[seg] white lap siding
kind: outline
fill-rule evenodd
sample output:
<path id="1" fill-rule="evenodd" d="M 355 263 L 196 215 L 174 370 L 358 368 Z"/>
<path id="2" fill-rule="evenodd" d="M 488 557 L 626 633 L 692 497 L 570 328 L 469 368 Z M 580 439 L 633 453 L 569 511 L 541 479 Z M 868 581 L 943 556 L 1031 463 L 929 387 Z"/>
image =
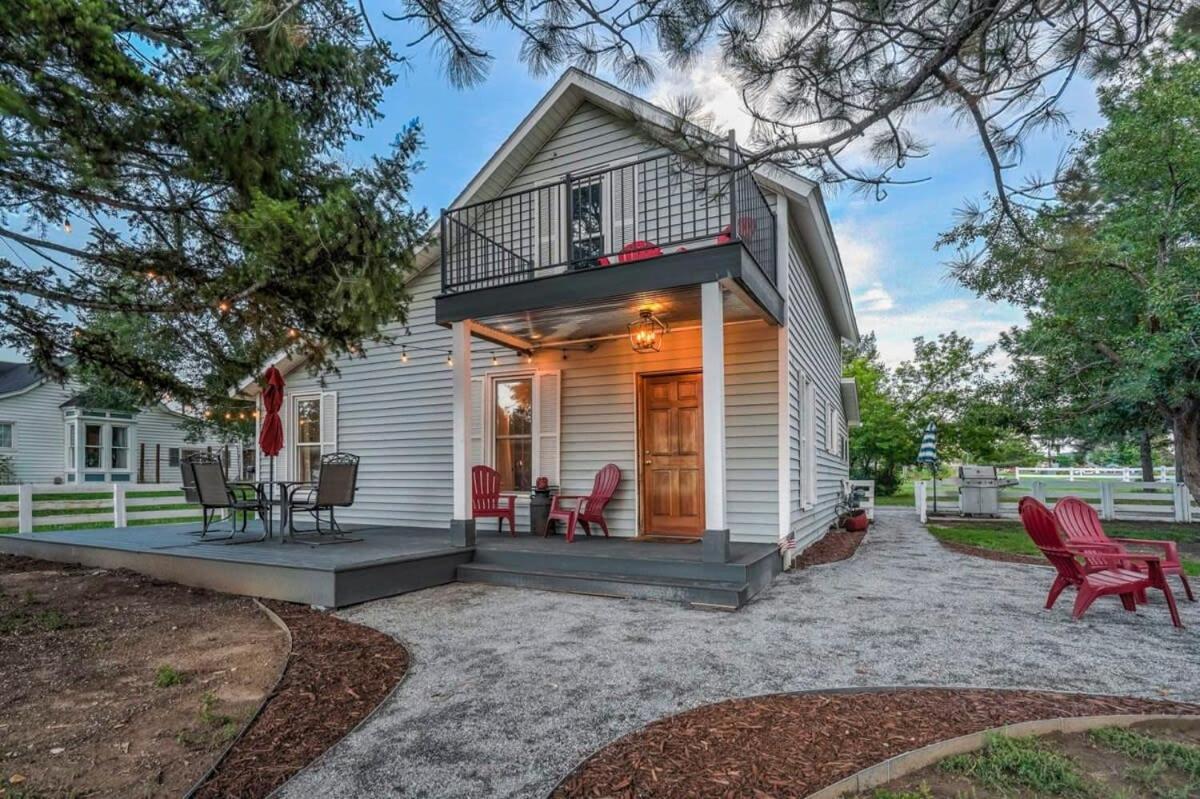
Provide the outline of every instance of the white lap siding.
<path id="1" fill-rule="evenodd" d="M 790 419 L 791 528 L 800 548 L 826 530 L 835 517 L 835 508 L 842 481 L 848 474 L 847 464 L 827 444 L 831 431 L 827 430 L 830 402 L 841 411 L 840 387 L 841 357 L 838 337 L 831 327 L 829 313 L 816 286 L 814 278 L 797 245 L 799 232 L 793 226 L 790 237 L 788 284 L 789 366 L 792 376 Z M 805 376 L 812 381 L 814 404 L 806 410 L 814 416 L 815 441 L 811 443 L 812 462 L 816 473 L 816 502 L 806 507 L 802 450 L 802 405 L 806 399 L 802 381 Z"/>
<path id="2" fill-rule="evenodd" d="M 338 449 L 360 455 L 359 491 L 354 507 L 339 515 L 349 522 L 445 528 L 451 515 L 450 371 L 445 364 L 450 332 L 433 322 L 433 297 L 439 290 L 436 265 L 411 282 L 409 337 L 396 328 L 397 345 L 370 347 L 365 357 L 339 361 L 340 376 L 328 377 L 324 390 L 338 392 Z M 700 368 L 699 330 L 674 330 L 666 336 L 661 354 L 635 355 L 624 337 L 602 341 L 594 352 L 550 350 L 537 352 L 531 365 L 513 353 L 482 342 L 474 342 L 473 377 L 517 370 L 555 370 L 560 373 L 561 483 L 566 494 L 587 493 L 597 470 L 610 461 L 622 468 L 623 479 L 607 515 L 613 535 L 636 535 L 636 374 Z M 735 539 L 776 540 L 777 525 L 774 490 L 776 447 L 775 329 L 761 322 L 728 325 L 726 332 L 726 379 L 729 522 Z M 288 376 L 287 398 L 323 390 L 319 380 L 299 370 Z M 528 528 L 528 505 L 518 502 L 518 528 L 523 534 Z M 408 343 L 409 363 L 401 363 L 401 341 Z M 483 532 L 494 533 L 490 520 Z M 290 424 L 284 437 L 295 436 Z M 493 371 L 492 354 L 500 361 Z"/>
<path id="3" fill-rule="evenodd" d="M 11 458 L 17 482 L 47 484 L 65 475 L 65 433 L 61 404 L 72 396 L 69 389 L 51 381 L 43 383 L 24 392 L 0 400 L 0 421 L 12 423 L 14 448 L 0 451 Z"/>

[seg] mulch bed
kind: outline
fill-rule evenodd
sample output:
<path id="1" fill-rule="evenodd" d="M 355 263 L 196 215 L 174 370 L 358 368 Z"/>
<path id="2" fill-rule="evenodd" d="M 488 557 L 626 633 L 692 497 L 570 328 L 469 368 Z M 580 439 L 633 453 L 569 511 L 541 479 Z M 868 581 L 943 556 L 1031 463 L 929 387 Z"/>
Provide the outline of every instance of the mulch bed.
<path id="1" fill-rule="evenodd" d="M 291 630 L 293 646 L 287 667 L 278 688 L 259 715 L 193 796 L 200 799 L 265 797 L 343 737 L 390 693 L 408 669 L 408 652 L 388 635 L 299 605 L 265 601 Z"/>
<path id="2" fill-rule="evenodd" d="M 850 532 L 842 530 L 831 530 L 822 538 L 807 548 L 794 561 L 794 567 L 800 569 L 831 563 L 847 559 L 853 555 L 866 535 L 868 531 L 860 531 Z"/>
<path id="3" fill-rule="evenodd" d="M 777 695 L 719 703 L 669 717 L 614 742 L 588 759 L 555 790 L 552 797 L 611 797 L 615 798 L 752 797 L 756 799 L 802 797 L 889 757 L 942 740 L 1010 723 L 1047 718 L 1134 713 L 1200 714 L 1200 706 L 1174 702 L 1029 691 L 930 689 L 900 689 L 883 691 Z"/>
<path id="4" fill-rule="evenodd" d="M 956 542 L 938 540 L 942 546 L 950 550 L 958 553 L 1001 562 L 1031 565 L 1049 565 L 1044 558 L 1016 553 L 1002 552 L 985 548 L 968 545 Z"/>

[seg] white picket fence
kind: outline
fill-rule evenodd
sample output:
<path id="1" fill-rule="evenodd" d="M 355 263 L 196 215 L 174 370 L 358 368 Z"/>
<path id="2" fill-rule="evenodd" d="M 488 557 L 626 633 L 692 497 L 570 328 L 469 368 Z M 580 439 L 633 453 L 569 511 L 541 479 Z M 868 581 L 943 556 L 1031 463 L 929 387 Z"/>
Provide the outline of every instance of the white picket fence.
<path id="1" fill-rule="evenodd" d="M 35 528 L 50 529 L 99 522 L 123 528 L 133 523 L 164 523 L 188 521 L 201 518 L 198 506 L 160 508 L 185 504 L 181 486 L 158 483 L 87 483 L 80 485 L 40 485 L 28 484 L 0 487 L 0 532 L 33 532 Z"/>
<path id="2" fill-rule="evenodd" d="M 1019 497 L 1029 494 L 1052 506 L 1064 496 L 1077 496 L 1092 505 L 1103 520 L 1122 520 L 1200 523 L 1200 506 L 1184 484 L 1168 482 L 1096 482 L 1066 486 L 1059 481 L 1032 480 L 1027 486 L 1006 488 L 1001 494 L 1000 515 L 1016 517 Z M 952 479 L 937 483 L 937 510 L 943 513 L 960 511 L 957 482 Z M 932 508 L 933 490 L 928 480 L 915 484 L 915 504 L 922 521 L 926 520 Z"/>
<path id="3" fill-rule="evenodd" d="M 1000 470 L 1004 476 L 1011 476 L 1019 481 L 1023 479 L 1027 481 L 1041 478 L 1048 479 L 1063 479 L 1073 482 L 1079 480 L 1117 480 L 1128 483 L 1141 481 L 1141 469 L 1136 467 L 1119 467 L 1111 468 L 1089 467 L 1015 467 L 1010 470 Z M 1166 466 L 1155 467 L 1156 480 L 1163 482 L 1175 482 L 1175 468 Z"/>

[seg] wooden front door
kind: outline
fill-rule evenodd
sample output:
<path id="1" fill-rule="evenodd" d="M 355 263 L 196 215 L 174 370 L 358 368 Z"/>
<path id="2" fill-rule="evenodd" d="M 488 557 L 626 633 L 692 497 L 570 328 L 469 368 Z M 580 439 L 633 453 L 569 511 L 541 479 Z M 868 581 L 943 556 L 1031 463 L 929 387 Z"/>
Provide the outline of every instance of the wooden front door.
<path id="1" fill-rule="evenodd" d="M 641 532 L 645 534 L 700 536 L 704 529 L 704 475 L 703 452 L 702 384 L 700 372 L 641 376 L 639 380 L 639 427 Z"/>

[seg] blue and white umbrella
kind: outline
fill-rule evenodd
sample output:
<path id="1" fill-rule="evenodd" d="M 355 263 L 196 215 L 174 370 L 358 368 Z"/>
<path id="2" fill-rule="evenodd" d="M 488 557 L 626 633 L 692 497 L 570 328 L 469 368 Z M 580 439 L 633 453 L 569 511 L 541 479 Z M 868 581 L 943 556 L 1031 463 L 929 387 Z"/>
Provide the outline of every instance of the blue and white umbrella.
<path id="1" fill-rule="evenodd" d="M 928 423 L 924 432 L 917 458 L 917 463 L 937 464 L 937 459 L 936 445 L 937 439 L 937 432 L 936 423 L 932 421 Z"/>
<path id="2" fill-rule="evenodd" d="M 933 482 L 933 511 L 937 513 L 937 477 L 936 466 L 938 461 L 936 447 L 937 433 L 936 422 L 930 421 L 925 429 L 917 458 L 917 463 L 924 463 L 929 465 Z"/>

